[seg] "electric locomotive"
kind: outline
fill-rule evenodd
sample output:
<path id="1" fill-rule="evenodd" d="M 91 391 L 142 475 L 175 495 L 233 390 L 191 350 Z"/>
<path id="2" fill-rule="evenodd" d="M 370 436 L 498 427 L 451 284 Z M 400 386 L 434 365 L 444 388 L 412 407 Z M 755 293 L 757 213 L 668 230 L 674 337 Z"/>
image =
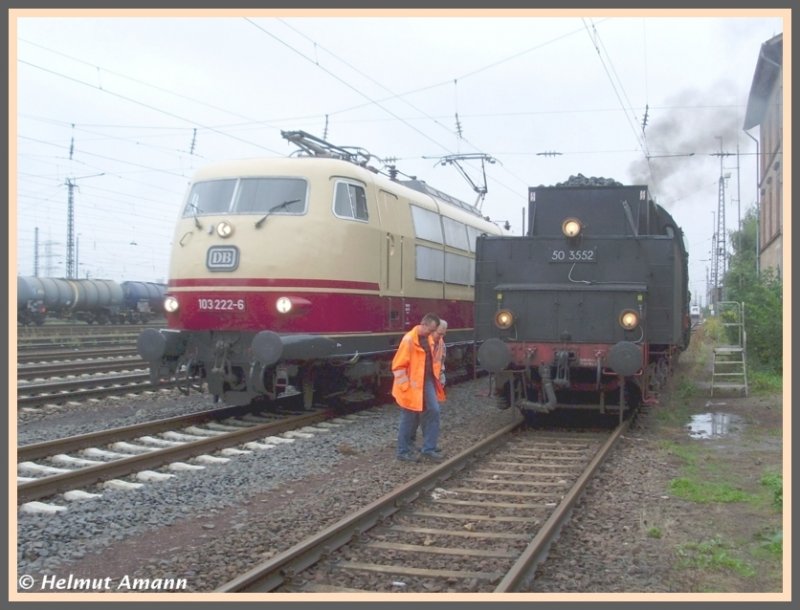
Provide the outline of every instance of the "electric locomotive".
<path id="1" fill-rule="evenodd" d="M 668 212 L 652 200 L 646 185 L 625 185 L 603 178 L 600 185 L 584 183 L 578 187 L 573 182 L 529 188 L 528 226 L 525 235 L 515 237 L 483 236 L 477 241 L 475 314 L 476 338 L 481 344 L 477 359 L 494 377 L 499 408 L 518 407 L 526 416 L 572 408 L 622 412 L 644 401 L 652 402 L 669 375 L 679 353 L 687 347 L 690 334 L 687 254 L 682 232 Z"/>
<path id="2" fill-rule="evenodd" d="M 247 404 L 260 397 L 270 402 L 299 395 L 307 409 L 316 398 L 337 395 L 350 398 L 385 391 L 391 386 L 390 363 L 401 337 L 430 310 L 448 320 L 448 371 L 473 364 L 474 249 L 478 235 L 502 233 L 473 206 L 441 192 L 416 179 L 398 180 L 396 171 L 385 176 L 369 165 L 372 156 L 361 148 L 338 147 L 304 132 L 283 132 L 284 138 L 300 146 L 299 154 L 283 158 L 229 161 L 212 164 L 198 171 L 191 182 L 175 229 L 165 304 L 167 328 L 145 330 L 138 339 L 138 352 L 150 364 L 151 380 L 174 379 L 184 391 L 205 390 L 227 404 Z"/>

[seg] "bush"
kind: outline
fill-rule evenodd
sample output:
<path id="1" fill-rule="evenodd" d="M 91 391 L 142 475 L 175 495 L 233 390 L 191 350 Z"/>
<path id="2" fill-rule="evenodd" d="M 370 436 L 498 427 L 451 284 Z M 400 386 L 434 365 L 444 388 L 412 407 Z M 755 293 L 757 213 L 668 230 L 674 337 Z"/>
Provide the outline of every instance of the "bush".
<path id="1" fill-rule="evenodd" d="M 782 321 L 782 280 L 772 269 L 763 270 L 758 274 L 755 258 L 756 218 L 754 210 L 750 210 L 742 224 L 742 230 L 732 233 L 731 242 L 737 250 L 737 244 L 741 251 L 735 251 L 731 258 L 730 267 L 724 278 L 724 283 L 726 295 L 725 300 L 736 301 L 744 304 L 744 312 L 747 360 L 750 366 L 780 375 L 782 371 L 783 328 Z"/>

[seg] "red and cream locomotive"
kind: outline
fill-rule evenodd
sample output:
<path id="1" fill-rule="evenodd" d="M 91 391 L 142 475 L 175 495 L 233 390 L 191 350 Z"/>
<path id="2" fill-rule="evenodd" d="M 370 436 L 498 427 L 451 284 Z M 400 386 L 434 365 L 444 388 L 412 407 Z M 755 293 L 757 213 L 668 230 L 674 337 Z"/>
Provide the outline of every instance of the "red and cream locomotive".
<path id="1" fill-rule="evenodd" d="M 370 157 L 361 150 L 340 148 L 300 131 L 282 134 L 301 147 L 303 154 L 286 158 L 219 162 L 196 172 L 175 230 L 165 304 L 167 329 L 146 329 L 138 339 L 139 354 L 150 364 L 153 381 L 166 377 L 179 378 L 183 387 L 206 385 L 211 394 L 229 404 L 246 404 L 259 396 L 271 400 L 301 394 L 306 408 L 318 397 L 366 390 L 373 392 L 391 380 L 389 365 L 401 337 L 430 310 L 448 320 L 448 368 L 472 365 L 474 344 L 473 317 L 475 243 L 480 234 L 501 234 L 501 230 L 471 205 L 439 192 L 420 180 L 397 180 L 367 166 Z"/>

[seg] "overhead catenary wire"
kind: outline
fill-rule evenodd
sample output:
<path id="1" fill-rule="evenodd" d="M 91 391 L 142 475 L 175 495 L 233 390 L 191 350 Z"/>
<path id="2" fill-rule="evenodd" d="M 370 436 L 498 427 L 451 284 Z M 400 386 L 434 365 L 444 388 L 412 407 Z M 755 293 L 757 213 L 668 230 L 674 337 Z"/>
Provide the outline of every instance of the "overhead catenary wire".
<path id="1" fill-rule="evenodd" d="M 452 152 L 446 145 L 436 140 L 426 133 L 420 130 L 403 118 L 383 105 L 380 101 L 375 100 L 345 79 L 330 69 L 320 64 L 317 59 L 311 58 L 265 28 L 248 18 L 244 18 L 249 23 L 288 48 L 361 96 L 367 99 L 371 103 L 422 136 L 427 140 L 432 142 L 447 152 Z M 375 79 L 329 51 L 305 35 L 301 34 L 307 39 L 312 42 L 315 53 L 321 49 L 335 57 L 340 61 L 378 86 L 391 93 L 391 90 L 380 83 Z M 403 98 L 403 102 L 419 111 L 452 134 L 453 130 L 448 128 L 422 111 Z M 463 140 L 479 151 L 480 149 L 461 136 L 457 140 Z M 394 94 L 391 99 L 398 97 Z M 296 28 L 291 27 L 297 32 Z"/>
<path id="2" fill-rule="evenodd" d="M 442 84 L 448 84 L 454 88 L 449 90 L 454 94 L 454 107 L 448 111 L 445 107 L 444 112 L 430 112 L 433 107 L 425 104 L 416 104 L 429 112 L 403 112 L 402 106 L 400 111 L 393 107 L 392 108 L 401 119 L 412 123 L 421 119 L 436 120 L 449 130 L 437 134 L 437 129 L 430 129 L 432 123 L 421 128 L 434 137 L 438 142 L 449 143 L 453 147 L 460 151 L 462 147 L 468 150 L 471 146 L 480 151 L 482 147 L 476 146 L 482 138 L 488 141 L 497 141 L 493 133 L 491 138 L 487 138 L 481 128 L 485 129 L 487 121 L 481 119 L 489 117 L 496 117 L 500 119 L 507 119 L 506 124 L 516 125 L 516 118 L 543 116 L 545 117 L 549 114 L 555 117 L 560 115 L 565 116 L 571 113 L 585 113 L 587 116 L 598 112 L 619 112 L 619 108 L 585 108 L 574 110 L 560 109 L 548 110 L 538 108 L 549 104 L 535 103 L 528 104 L 526 108 L 519 107 L 524 112 L 514 112 L 515 107 L 502 104 L 497 104 L 498 111 L 488 112 L 480 112 L 481 108 L 474 104 L 474 98 L 465 96 L 466 89 L 462 83 L 466 83 L 466 78 L 480 78 L 481 84 L 484 79 L 480 77 L 484 74 L 488 75 L 493 67 L 512 60 L 516 57 L 524 56 L 526 52 L 545 46 L 552 41 L 543 41 L 545 35 L 534 40 L 531 36 L 520 40 L 527 41 L 518 46 L 528 47 L 521 51 L 516 51 L 512 48 L 510 53 L 499 52 L 504 57 L 497 61 L 492 58 L 483 65 L 478 66 L 476 70 L 463 69 L 462 55 L 457 55 L 454 60 L 449 63 L 454 66 L 451 74 L 438 75 L 446 77 L 442 80 Z M 118 165 L 113 158 L 121 159 L 127 157 L 123 153 L 133 152 L 134 148 L 128 149 L 125 144 L 130 143 L 131 147 L 135 146 L 148 152 L 157 151 L 159 155 L 164 152 L 164 158 L 154 155 L 141 155 L 139 162 L 140 166 L 136 167 L 129 165 L 121 167 L 114 172 L 109 172 L 109 175 L 114 175 L 118 177 L 133 178 L 141 176 L 143 185 L 148 179 L 147 173 L 151 171 L 154 166 L 174 172 L 177 180 L 182 182 L 186 176 L 186 166 L 192 162 L 187 157 L 191 135 L 187 135 L 192 129 L 197 129 L 199 146 L 194 149 L 194 154 L 205 153 L 211 157 L 215 152 L 207 147 L 208 140 L 204 139 L 205 133 L 203 127 L 192 125 L 177 127 L 176 132 L 181 130 L 185 132 L 180 138 L 172 151 L 168 145 L 160 147 L 158 137 L 169 137 L 169 128 L 164 128 L 163 132 L 156 131 L 145 133 L 137 133 L 135 137 L 128 137 L 133 131 L 128 132 L 111 129 L 105 129 L 114 123 L 114 119 L 108 120 L 99 119 L 91 124 L 85 121 L 81 121 L 79 116 L 74 116 L 63 122 L 64 128 L 63 134 L 75 119 L 76 125 L 74 129 L 75 139 L 75 151 L 73 163 L 84 169 L 95 169 L 109 171 L 107 166 Z M 630 152 L 635 152 L 642 156 L 642 151 L 608 150 L 614 148 L 622 149 L 624 147 L 604 146 L 577 146 L 583 150 L 575 150 L 576 146 L 560 146 L 557 142 L 543 141 L 537 152 L 538 139 L 534 138 L 528 141 L 533 143 L 529 150 L 527 143 L 519 145 L 517 151 L 515 145 L 498 147 L 506 150 L 499 150 L 491 147 L 490 152 L 502 160 L 501 155 L 508 157 L 513 156 L 519 157 L 521 162 L 516 165 L 517 168 L 524 163 L 529 167 L 536 167 L 532 175 L 537 176 L 539 168 L 545 168 L 551 164 L 551 159 L 539 154 L 545 148 L 561 153 L 562 161 L 578 163 L 594 163 L 595 159 L 579 159 L 576 155 L 597 155 L 598 161 L 612 154 L 626 155 Z M 259 125 L 263 125 L 265 130 L 274 129 L 274 125 L 282 120 L 289 120 L 293 121 L 296 117 L 291 117 L 283 119 L 277 119 L 275 113 L 271 112 L 265 120 L 258 121 L 259 117 L 251 119 L 235 112 L 229 112 L 228 108 L 221 108 L 217 105 L 221 114 L 204 121 L 205 125 L 212 126 L 221 132 L 225 132 L 241 136 L 244 140 L 261 141 L 253 137 Z M 54 175 L 59 174 L 62 180 L 66 174 L 68 153 L 69 137 L 64 137 L 63 140 L 52 139 L 51 142 L 56 142 L 60 148 L 54 148 L 55 153 L 51 159 L 36 154 L 36 147 L 27 145 L 33 140 L 25 141 L 24 150 L 20 151 L 20 158 L 31 159 L 35 162 L 27 167 L 33 168 L 33 173 L 44 175 L 49 171 Z M 353 123 L 376 121 L 398 122 L 397 118 L 387 115 L 386 119 L 361 116 L 355 116 L 359 114 L 366 115 L 366 113 L 337 114 L 336 108 L 322 108 L 326 113 L 310 113 L 304 116 L 303 109 L 298 105 L 299 111 L 295 113 L 298 117 L 298 121 L 305 120 L 306 129 L 313 125 L 315 130 L 320 128 L 323 116 L 329 121 L 334 134 L 341 131 L 341 125 L 346 122 Z M 85 64 L 93 67 L 93 72 L 97 72 L 98 78 L 92 74 L 88 75 L 86 80 L 96 83 L 102 83 L 103 88 L 108 88 L 109 84 L 113 90 L 115 82 L 119 82 L 117 77 L 126 78 L 121 73 L 109 70 L 102 66 L 98 67 L 93 61 Z M 659 104 L 640 104 L 633 110 L 626 95 L 621 95 L 622 102 L 619 106 L 630 107 L 634 117 L 637 111 L 641 112 L 642 108 L 649 108 L 649 113 L 644 115 L 650 119 L 650 123 L 664 116 L 664 112 L 655 112 L 659 108 Z M 513 171 L 515 165 L 502 166 L 502 173 L 493 170 L 490 179 L 492 188 L 507 189 L 516 197 L 521 197 L 520 188 L 512 188 L 495 179 L 499 177 L 502 181 L 503 174 Z M 95 153 L 100 152 L 99 146 L 103 144 L 102 140 L 105 136 L 102 131 L 107 131 L 111 144 L 115 141 L 121 144 L 114 149 L 120 153 L 114 152 L 110 154 L 91 157 L 81 154 L 85 149 Z M 316 63 L 325 65 L 329 68 L 335 68 L 329 59 L 327 51 L 314 41 L 314 52 L 308 50 L 307 54 L 313 57 Z M 145 91 L 140 95 L 138 90 L 133 90 L 131 97 L 151 103 L 154 107 L 169 108 L 156 100 L 160 99 L 152 95 L 154 91 L 160 90 L 156 89 Z M 196 89 L 186 89 L 184 93 L 188 91 L 189 95 L 184 96 L 187 102 L 184 106 L 196 103 L 201 104 L 205 102 L 197 95 L 190 95 Z M 646 129 L 643 133 L 645 150 L 653 145 L 656 132 L 650 129 L 650 143 L 647 139 L 648 133 Z M 682 106 L 670 104 L 661 104 L 660 108 L 667 109 L 682 107 L 695 109 L 701 107 L 696 104 Z M 45 197 L 49 194 L 45 187 L 26 188 L 23 194 L 31 194 L 43 190 Z M 46 133 L 43 137 L 39 134 L 45 130 L 38 130 L 37 125 L 37 133 L 33 133 L 33 128 L 30 133 L 22 133 L 26 136 L 30 135 L 41 141 L 48 138 Z M 474 143 L 468 143 L 458 138 L 458 128 L 462 128 L 462 136 L 473 136 Z M 647 85 L 647 73 L 648 49 L 644 48 L 645 67 L 645 78 L 639 81 Z M 614 66 L 612 61 L 609 70 L 609 78 L 615 77 L 619 80 L 615 69 L 621 66 Z M 359 88 L 359 79 L 352 80 L 352 75 L 339 70 L 339 76 L 348 77 Z M 118 190 L 121 194 L 118 198 L 110 193 L 110 199 L 118 199 L 128 197 L 123 192 L 129 189 L 123 187 Z M 365 69 L 364 71 L 379 79 L 387 72 L 377 72 Z M 663 172 L 661 163 L 654 161 L 653 166 L 658 171 L 659 180 Z M 132 125 L 118 125 L 120 130 L 128 129 L 130 130 L 139 129 L 140 126 Z M 612 41 L 606 35 L 606 40 L 600 40 L 598 44 L 602 52 L 607 52 L 603 43 Z M 90 137 L 98 143 L 98 149 L 93 150 L 86 145 L 90 142 Z M 133 79 L 129 82 L 142 86 L 151 86 L 140 79 Z M 417 160 L 423 156 L 414 156 L 406 154 L 399 158 L 404 159 L 410 159 Z M 178 114 L 190 117 L 194 114 L 186 112 L 181 108 L 177 110 Z M 569 34 L 573 35 L 585 32 L 586 28 L 583 26 Z M 145 123 L 148 121 L 136 120 L 134 112 L 129 112 L 133 122 Z M 522 184 L 529 185 L 531 181 L 530 179 L 523 180 L 516 177 Z M 595 20 L 595 24 L 602 34 L 606 32 L 600 27 L 600 22 Z M 292 25 L 302 26 L 303 20 L 292 21 Z M 642 132 L 642 121 L 636 123 L 635 128 Z M 279 51 L 272 50 L 274 56 L 286 56 Z M 650 158 L 658 155 L 658 151 L 651 151 Z M 590 99 L 586 105 L 602 106 L 604 104 L 592 104 Z M 170 175 L 159 171 L 159 175 L 168 178 Z M 664 150 L 662 157 L 674 151 Z M 108 94 L 96 89 L 99 95 L 103 96 Z M 527 163 L 527 158 L 534 158 L 534 163 Z M 430 73 L 420 70 L 417 74 L 422 75 Z M 356 69 L 355 64 L 361 63 L 357 58 L 352 67 Z M 628 74 L 627 70 L 620 73 L 627 78 Z M 381 95 L 371 95 L 375 99 L 381 99 Z M 327 101 L 323 95 L 321 102 L 327 105 Z M 624 128 L 616 131 L 624 136 Z M 27 210 L 21 209 L 19 214 L 27 214 Z M 32 172 L 24 172 L 25 177 L 31 176 Z M 116 89 L 124 94 L 128 89 Z M 171 118 L 170 123 L 182 123 Z M 77 49 L 77 45 L 73 47 L 64 46 L 64 48 Z M 368 88 L 366 92 L 373 92 L 374 88 Z M 398 102 L 415 101 L 413 100 L 398 100 Z M 208 104 L 208 107 L 213 109 L 214 104 Z M 239 116 L 243 117 L 241 121 L 236 121 Z M 469 103 L 465 107 L 463 104 L 465 100 Z M 21 44 L 19 46 L 23 49 L 28 48 Z M 625 94 L 624 87 L 619 92 Z M 529 44 L 532 39 L 536 45 Z M 289 63 L 295 64 L 289 57 Z M 40 62 L 33 62 L 42 65 L 47 65 Z M 87 101 L 96 97 L 89 98 L 86 94 Z M 697 155 L 704 154 L 698 150 Z M 503 48 L 498 45 L 492 48 Z M 602 76 L 602 72 L 594 71 Z M 163 180 L 153 181 L 154 184 Z M 559 55 L 562 49 L 557 49 Z M 610 164 L 615 159 L 609 159 Z M 508 181 L 508 184 L 513 184 L 513 181 Z M 169 206 L 176 205 L 174 201 Z M 363 69 L 366 64 L 359 66 Z M 599 119 L 604 121 L 606 116 Z M 454 135 L 444 136 L 445 133 Z M 71 55 L 78 55 L 77 51 Z M 552 165 L 557 164 L 552 160 Z M 158 193 L 153 198 L 158 198 Z M 45 48 L 41 44 L 39 48 Z M 61 56 L 67 56 L 66 52 Z M 315 80 L 321 80 L 317 76 Z M 579 117 L 583 120 L 587 117 Z M 637 36 L 633 35 L 634 41 Z M 90 131 L 85 130 L 88 126 Z M 494 99 L 505 99 L 502 97 Z M 173 181 L 176 185 L 177 191 L 177 182 Z M 57 91 L 54 86 L 53 91 Z M 368 100 L 365 105 L 369 105 Z M 383 127 L 378 124 L 378 128 Z M 648 124 L 648 128 L 653 126 Z M 536 159 L 541 159 L 540 163 Z M 505 192 L 501 193 L 505 197 Z M 652 177 L 653 172 L 649 173 Z M 361 57 L 355 55 L 352 57 Z M 454 117 L 456 121 L 454 126 Z"/>
<path id="3" fill-rule="evenodd" d="M 91 88 L 108 95 L 122 99 L 136 105 L 138 105 L 158 113 L 174 118 L 191 125 L 198 125 L 199 123 L 188 117 L 185 117 L 142 101 L 135 98 L 112 91 L 106 87 L 101 87 L 85 81 L 33 63 L 20 59 L 19 63 L 30 67 L 79 84 Z M 277 155 L 280 153 L 262 145 L 262 144 L 241 138 L 224 131 L 218 129 L 213 126 L 200 124 L 204 129 L 258 148 Z"/>

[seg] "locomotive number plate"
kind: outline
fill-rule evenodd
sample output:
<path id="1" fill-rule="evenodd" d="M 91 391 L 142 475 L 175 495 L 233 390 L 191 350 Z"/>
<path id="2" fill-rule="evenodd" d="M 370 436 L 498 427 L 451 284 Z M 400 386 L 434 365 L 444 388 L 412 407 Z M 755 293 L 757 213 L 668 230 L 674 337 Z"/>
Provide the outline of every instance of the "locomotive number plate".
<path id="1" fill-rule="evenodd" d="M 554 263 L 575 263 L 579 262 L 584 263 L 597 263 L 597 256 L 596 249 L 553 249 L 551 253 L 549 260 Z"/>
<path id="2" fill-rule="evenodd" d="M 201 311 L 245 311 L 245 299 L 212 298 L 198 298 L 198 309 Z"/>

